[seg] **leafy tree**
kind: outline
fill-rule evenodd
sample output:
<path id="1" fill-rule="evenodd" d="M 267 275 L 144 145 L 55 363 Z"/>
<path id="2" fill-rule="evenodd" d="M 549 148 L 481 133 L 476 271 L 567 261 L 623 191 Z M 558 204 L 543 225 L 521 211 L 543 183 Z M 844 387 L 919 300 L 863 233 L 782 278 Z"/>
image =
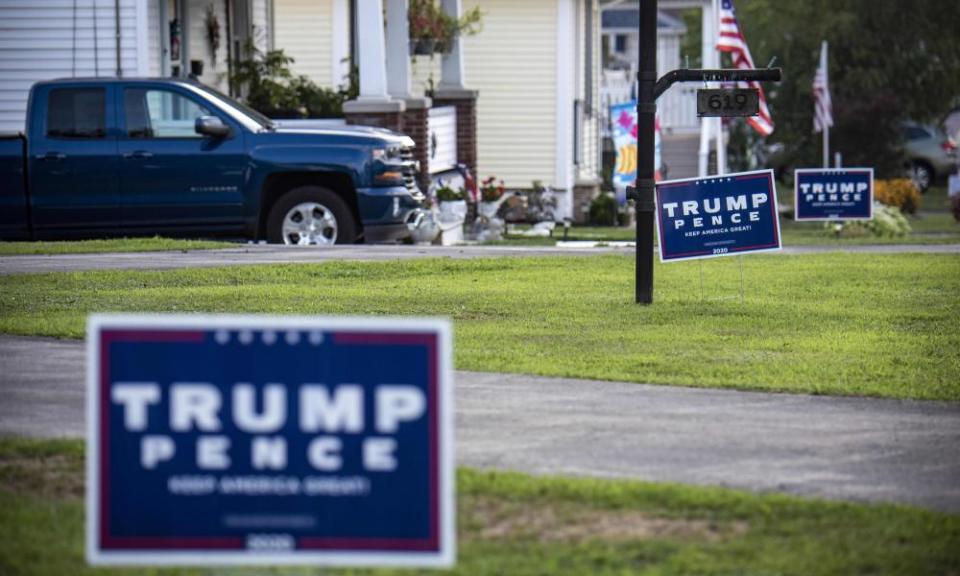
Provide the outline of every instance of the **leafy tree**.
<path id="1" fill-rule="evenodd" d="M 901 171 L 899 124 L 906 119 L 938 123 L 960 99 L 960 1 L 951 0 L 735 0 L 738 16 L 757 66 L 765 66 L 774 55 L 784 71 L 783 82 L 765 86 L 776 127 L 768 142 L 783 142 L 791 165 L 819 165 L 821 156 L 821 136 L 812 132 L 813 120 L 812 80 L 818 63 L 821 40 L 829 41 L 829 74 L 835 124 L 831 130 L 831 149 L 842 152 L 846 165 L 874 166 L 881 177 Z M 699 44 L 699 13 L 686 15 L 689 35 Z M 698 53 L 692 44 L 684 49 Z"/>

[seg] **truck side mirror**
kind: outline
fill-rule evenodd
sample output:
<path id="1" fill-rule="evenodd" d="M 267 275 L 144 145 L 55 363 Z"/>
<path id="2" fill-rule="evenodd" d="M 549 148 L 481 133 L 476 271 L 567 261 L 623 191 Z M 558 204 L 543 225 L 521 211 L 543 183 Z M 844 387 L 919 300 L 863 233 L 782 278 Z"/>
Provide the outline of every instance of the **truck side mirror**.
<path id="1" fill-rule="evenodd" d="M 229 136 L 231 131 L 229 126 L 223 123 L 221 119 L 215 116 L 206 115 L 196 118 L 195 123 L 195 132 L 202 135 L 217 138 L 223 138 Z"/>

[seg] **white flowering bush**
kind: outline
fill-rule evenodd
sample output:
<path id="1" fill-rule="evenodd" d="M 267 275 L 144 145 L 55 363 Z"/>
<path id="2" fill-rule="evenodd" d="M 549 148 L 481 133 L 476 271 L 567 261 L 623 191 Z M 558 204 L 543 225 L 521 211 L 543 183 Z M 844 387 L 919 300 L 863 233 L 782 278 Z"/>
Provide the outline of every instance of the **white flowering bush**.
<path id="1" fill-rule="evenodd" d="M 873 207 L 873 221 L 824 222 L 824 232 L 829 235 L 843 237 L 902 237 L 910 234 L 912 230 L 911 225 L 899 208 L 880 203 L 875 201 Z"/>

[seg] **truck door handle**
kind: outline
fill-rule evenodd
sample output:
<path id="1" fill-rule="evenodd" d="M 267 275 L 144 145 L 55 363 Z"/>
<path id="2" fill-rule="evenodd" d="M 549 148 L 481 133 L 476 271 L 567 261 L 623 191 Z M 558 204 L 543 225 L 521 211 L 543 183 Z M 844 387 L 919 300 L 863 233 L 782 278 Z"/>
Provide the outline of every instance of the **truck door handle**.
<path id="1" fill-rule="evenodd" d="M 44 154 L 38 154 L 36 157 L 37 160 L 44 161 L 52 162 L 61 161 L 66 159 L 66 155 L 62 153 L 56 152 L 51 151 Z"/>
<path id="2" fill-rule="evenodd" d="M 153 154 L 147 151 L 139 150 L 128 152 L 123 154 L 123 159 L 145 159 L 152 158 Z"/>

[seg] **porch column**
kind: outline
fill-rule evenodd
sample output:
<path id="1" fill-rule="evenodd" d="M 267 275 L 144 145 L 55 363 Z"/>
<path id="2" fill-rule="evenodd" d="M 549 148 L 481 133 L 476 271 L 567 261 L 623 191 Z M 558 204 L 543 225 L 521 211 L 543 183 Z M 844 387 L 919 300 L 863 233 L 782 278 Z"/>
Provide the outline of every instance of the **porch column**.
<path id="1" fill-rule="evenodd" d="M 465 82 L 463 60 L 463 40 L 459 35 L 453 40 L 452 49 L 449 54 L 444 54 L 442 58 L 441 79 L 438 86 L 438 90 L 465 90 Z M 448 15 L 459 20 L 463 15 L 462 0 L 442 0 L 442 10 Z"/>
<path id="2" fill-rule="evenodd" d="M 345 117 L 349 124 L 356 124 L 378 126 L 403 132 L 403 114 L 406 104 L 401 100 L 391 99 L 388 91 L 386 65 L 385 38 L 382 0 L 356 0 L 357 16 L 358 60 L 360 83 L 360 93 L 357 99 L 345 103 L 343 108 Z"/>
<path id="3" fill-rule="evenodd" d="M 421 168 L 418 182 L 422 190 L 428 190 L 430 181 L 429 161 L 430 157 L 429 110 L 432 104 L 429 97 L 413 97 L 411 93 L 411 56 L 409 50 L 409 25 L 408 18 L 409 0 L 385 0 L 387 7 L 386 38 L 387 49 L 386 56 L 388 92 L 391 98 L 404 102 L 406 110 L 403 114 L 403 131 L 416 142 L 415 158 L 420 162 Z"/>
<path id="4" fill-rule="evenodd" d="M 478 92 L 466 88 L 464 65 L 464 40 L 459 36 L 454 39 L 451 52 L 442 56 L 441 78 L 433 97 L 433 106 L 455 106 L 457 117 L 457 141 L 458 161 L 468 167 L 478 181 L 479 179 L 477 160 L 477 104 Z M 463 16 L 462 0 L 442 0 L 441 8 L 448 14 L 458 19 Z"/>
<path id="5" fill-rule="evenodd" d="M 386 0 L 387 8 L 386 41 L 388 49 L 386 53 L 386 70 L 389 96 L 404 100 L 410 96 L 411 88 L 410 78 L 411 74 L 409 47 L 408 0 Z"/>

